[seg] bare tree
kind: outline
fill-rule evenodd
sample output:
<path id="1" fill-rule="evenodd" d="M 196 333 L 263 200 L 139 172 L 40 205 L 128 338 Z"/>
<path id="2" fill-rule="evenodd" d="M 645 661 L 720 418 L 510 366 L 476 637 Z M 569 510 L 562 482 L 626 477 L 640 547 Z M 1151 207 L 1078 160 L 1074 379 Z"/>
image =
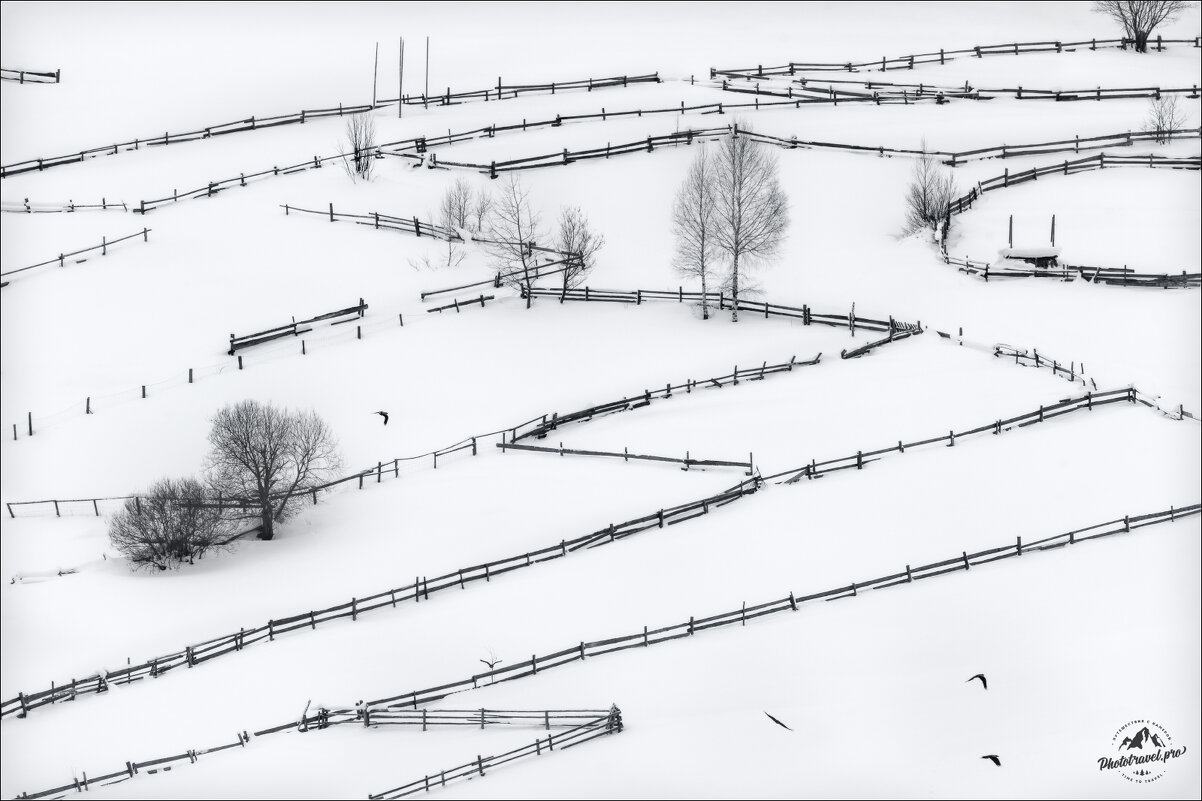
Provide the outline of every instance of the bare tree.
<path id="1" fill-rule="evenodd" d="M 343 156 L 343 164 L 351 178 L 370 180 L 376 148 L 374 119 L 369 112 L 348 116 L 346 123 L 347 151 Z"/>
<path id="2" fill-rule="evenodd" d="M 562 208 L 560 219 L 556 248 L 564 253 L 561 273 L 563 296 L 566 296 L 567 290 L 578 286 L 583 282 L 594 265 L 596 253 L 605 245 L 604 236 L 594 231 L 581 208 L 576 206 Z"/>
<path id="3" fill-rule="evenodd" d="M 440 223 L 445 227 L 457 230 L 468 228 L 473 206 L 474 194 L 471 184 L 460 175 L 455 181 L 445 192 L 440 204 Z"/>
<path id="4" fill-rule="evenodd" d="M 473 212 L 475 225 L 474 232 L 484 232 L 488 229 L 494 203 L 491 193 L 486 190 L 482 189 L 476 194 L 473 206 Z"/>
<path id="5" fill-rule="evenodd" d="M 531 207 L 528 191 L 514 174 L 510 174 L 501 186 L 489 219 L 488 237 L 491 241 L 487 244 L 502 282 L 518 289 L 526 296 L 527 308 L 531 306 L 532 297 L 530 291 L 537 274 L 537 264 L 533 247 L 542 235 L 540 215 Z"/>
<path id="6" fill-rule="evenodd" d="M 741 284 L 745 284 L 746 273 L 754 262 L 770 258 L 776 254 L 787 231 L 789 220 L 788 199 L 777 177 L 777 156 L 766 147 L 747 136 L 753 130 L 744 126 L 741 131 L 736 123 L 733 133 L 720 141 L 714 167 L 716 213 L 715 246 L 730 258 L 730 269 L 727 280 L 732 294 L 732 321 L 738 321 L 738 298 Z"/>
<path id="7" fill-rule="evenodd" d="M 1163 144 L 1171 141 L 1174 135 L 1184 130 L 1186 121 L 1185 115 L 1178 105 L 1178 97 L 1174 95 L 1169 95 L 1150 99 L 1148 115 L 1144 128 L 1145 132 L 1155 133 L 1157 142 Z"/>
<path id="8" fill-rule="evenodd" d="M 937 158 L 927 151 L 927 144 L 924 138 L 921 148 L 923 154 L 914 163 L 911 180 L 906 192 L 906 233 L 912 233 L 927 228 L 937 232 L 940 224 L 947 220 L 955 191 L 954 179 L 950 170 L 942 165 Z"/>
<path id="9" fill-rule="evenodd" d="M 262 523 L 258 539 L 271 540 L 274 535 L 274 524 L 288 518 L 297 508 L 291 501 L 334 477 L 341 465 L 336 440 L 325 422 L 314 412 L 292 412 L 252 400 L 247 400 L 222 408 L 213 418 L 208 440 L 212 449 L 207 461 L 209 486 L 220 498 L 248 502 L 251 510 L 244 517 L 258 517 Z"/>
<path id="10" fill-rule="evenodd" d="M 155 482 L 144 497 L 126 500 L 123 508 L 109 520 L 108 532 L 111 543 L 125 556 L 133 569 L 152 568 L 163 570 L 193 563 L 208 553 L 228 546 L 238 535 L 231 536 L 217 503 L 212 500 L 204 485 L 193 477 L 178 480 L 166 478 Z"/>
<path id="11" fill-rule="evenodd" d="M 1102 14 L 1121 24 L 1126 38 L 1133 40 L 1135 52 L 1146 53 L 1149 37 L 1156 27 L 1172 20 L 1192 4 L 1183 0 L 1098 0 L 1094 5 L 1094 11 Z"/>
<path id="12" fill-rule="evenodd" d="M 709 284 L 715 275 L 719 255 L 716 241 L 717 207 L 714 158 L 703 145 L 692 162 L 684 182 L 678 190 L 673 211 L 672 223 L 676 246 L 674 262 L 677 272 L 684 276 L 699 278 L 701 283 L 703 319 L 709 319 L 709 307 L 706 295 Z"/>

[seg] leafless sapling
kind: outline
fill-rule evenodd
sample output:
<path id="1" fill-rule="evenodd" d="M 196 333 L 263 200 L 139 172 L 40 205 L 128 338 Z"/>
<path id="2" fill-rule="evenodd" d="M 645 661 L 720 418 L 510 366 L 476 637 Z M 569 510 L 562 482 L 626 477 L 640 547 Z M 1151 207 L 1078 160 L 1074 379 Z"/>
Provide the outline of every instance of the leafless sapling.
<path id="1" fill-rule="evenodd" d="M 347 118 L 345 131 L 347 139 L 343 156 L 344 167 L 352 178 L 370 181 L 376 150 L 376 138 L 374 119 L 370 113 L 353 114 Z"/>
<path id="2" fill-rule="evenodd" d="M 928 152 L 926 141 L 922 140 L 922 154 L 914 163 L 911 179 L 906 191 L 906 216 L 905 233 L 912 233 L 928 228 L 933 232 L 938 231 L 939 225 L 949 219 L 950 206 L 955 194 L 954 179 L 950 170 L 942 165 L 936 156 Z"/>
<path id="3" fill-rule="evenodd" d="M 333 478 L 342 465 L 336 440 L 326 423 L 313 411 L 295 412 L 252 400 L 246 400 L 224 407 L 214 415 L 208 439 L 211 449 L 206 465 L 210 490 L 223 498 L 242 500 L 248 507 L 241 516 L 260 519 L 259 540 L 271 540 L 274 535 L 274 524 L 285 520 L 295 512 L 300 503 L 291 503 Z"/>
<path id="4" fill-rule="evenodd" d="M 561 299 L 566 295 L 568 290 L 579 286 L 585 279 L 595 264 L 595 255 L 605 244 L 604 236 L 593 230 L 585 213 L 577 205 L 562 209 L 559 221 L 556 248 L 563 252 L 561 269 L 562 283 Z"/>
<path id="5" fill-rule="evenodd" d="M 534 249 L 538 239 L 542 238 L 541 218 L 531 205 L 529 192 L 515 175 L 510 174 L 498 190 L 489 220 L 488 247 L 498 271 L 498 278 L 503 284 L 517 288 L 526 298 L 526 307 L 531 308 L 532 296 L 530 291 L 539 272 Z"/>
<path id="6" fill-rule="evenodd" d="M 732 134 L 720 140 L 714 166 L 716 209 L 715 246 L 731 260 L 727 280 L 732 296 L 732 321 L 738 321 L 738 299 L 741 286 L 745 284 L 747 272 L 753 264 L 775 256 L 787 232 L 789 221 L 788 199 L 779 181 L 776 155 L 769 148 L 748 136 L 753 132 L 749 127 L 736 125 Z"/>
<path id="7" fill-rule="evenodd" d="M 678 190 L 673 209 L 672 226 L 676 245 L 674 265 L 678 273 L 687 277 L 700 279 L 702 296 L 701 304 L 703 319 L 709 319 L 708 289 L 718 267 L 719 252 L 716 241 L 717 209 L 715 178 L 715 157 L 702 145 L 695 157 L 683 182 Z"/>
<path id="8" fill-rule="evenodd" d="M 1158 98 L 1150 99 L 1148 114 L 1144 127 L 1144 131 L 1155 134 L 1156 142 L 1163 144 L 1171 141 L 1174 135 L 1184 130 L 1186 121 L 1185 116 L 1178 103 L 1178 97 L 1174 95 L 1165 95 Z"/>
<path id="9" fill-rule="evenodd" d="M 219 505 L 199 480 L 189 477 L 180 479 L 164 478 L 154 483 L 144 497 L 127 499 L 122 509 L 110 518 L 108 528 L 109 541 L 126 557 L 132 569 L 153 568 L 165 570 L 193 563 L 208 553 L 228 546 L 238 536 L 230 534 L 231 528 L 224 519 Z"/>
<path id="10" fill-rule="evenodd" d="M 482 233 L 488 230 L 491 215 L 494 202 L 492 195 L 488 190 L 482 188 L 476 193 L 473 204 L 473 209 L 474 225 L 473 232 L 478 233 Z"/>
<path id="11" fill-rule="evenodd" d="M 1093 4 L 1095 12 L 1108 16 L 1123 27 L 1125 38 L 1132 40 L 1135 52 L 1147 53 L 1149 37 L 1156 27 L 1172 20 L 1192 4 L 1184 0 L 1099 0 Z"/>

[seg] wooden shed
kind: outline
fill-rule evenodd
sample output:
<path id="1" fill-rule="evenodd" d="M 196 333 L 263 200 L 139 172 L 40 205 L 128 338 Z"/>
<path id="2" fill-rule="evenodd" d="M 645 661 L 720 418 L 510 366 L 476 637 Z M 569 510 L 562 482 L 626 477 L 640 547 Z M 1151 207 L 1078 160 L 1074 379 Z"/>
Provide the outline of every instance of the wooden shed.
<path id="1" fill-rule="evenodd" d="M 1034 248 L 1004 248 L 999 251 L 1002 260 L 998 266 L 1023 269 L 1015 262 L 1020 262 L 1028 268 L 1033 267 L 1037 269 L 1053 269 L 1059 267 L 1059 248 L 1053 247 L 1036 247 Z"/>

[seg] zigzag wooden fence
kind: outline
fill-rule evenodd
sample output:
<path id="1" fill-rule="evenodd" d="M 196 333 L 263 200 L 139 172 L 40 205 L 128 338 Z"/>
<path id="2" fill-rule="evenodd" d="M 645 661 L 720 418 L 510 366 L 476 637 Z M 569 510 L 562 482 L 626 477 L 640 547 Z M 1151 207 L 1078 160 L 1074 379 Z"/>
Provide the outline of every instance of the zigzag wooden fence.
<path id="1" fill-rule="evenodd" d="M 148 234 L 151 229 L 144 228 L 142 231 L 112 240 L 102 237 L 101 244 L 66 253 L 62 253 L 57 257 L 32 265 L 7 271 L 0 273 L 0 278 L 7 277 L 33 269 L 56 264 L 60 267 L 65 266 L 67 260 L 85 254 L 100 251 L 100 255 L 107 255 L 107 248 L 114 245 L 141 237 L 144 242 L 148 242 Z M 86 258 L 72 261 L 76 264 L 87 261 Z M 7 281 L 2 285 L 7 285 Z"/>
<path id="2" fill-rule="evenodd" d="M 745 626 L 748 620 L 788 611 L 796 611 L 801 604 L 854 597 L 866 590 L 884 589 L 954 572 L 967 571 L 974 566 L 1062 547 L 1197 515 L 1202 509 L 1200 503 L 1188 506 L 1112 520 L 1061 534 L 1024 543 L 1020 535 L 1014 543 L 970 553 L 966 551 L 951 558 L 917 566 L 906 565 L 906 570 L 801 596 L 794 594 L 730 611 L 654 628 L 643 626 L 643 631 L 594 641 L 583 641 L 555 652 L 444 684 L 365 702 L 371 713 L 418 707 L 482 686 L 483 681 L 494 684 L 526 677 L 580 660 L 689 637 L 705 630 L 733 625 Z"/>
<path id="3" fill-rule="evenodd" d="M 59 156 L 31 159 L 0 166 L 0 178 L 80 162 L 102 155 L 114 155 L 143 147 L 163 146 L 200 140 L 235 133 L 252 131 L 292 124 L 303 124 L 308 120 L 368 112 L 397 103 L 397 98 L 370 104 L 349 105 L 320 109 L 304 109 L 295 113 L 263 117 L 256 116 L 175 134 L 170 133 L 97 147 Z M 657 74 L 638 76 L 622 76 L 543 84 L 503 86 L 499 84 L 497 88 L 510 98 L 523 94 L 585 89 L 591 90 L 660 81 Z M 492 89 L 435 96 L 404 96 L 400 101 L 407 105 L 434 103 L 438 105 L 456 104 L 469 99 L 486 99 Z M 24 72 L 28 77 L 37 73 Z"/>
<path id="4" fill-rule="evenodd" d="M 295 316 L 289 324 L 237 337 L 231 332 L 228 355 L 234 355 L 235 351 L 288 336 L 294 336 L 311 331 L 314 323 L 327 322 L 331 325 L 336 325 L 362 318 L 368 306 L 361 297 L 358 305 L 318 315 L 312 318 L 296 321 Z"/>
<path id="5" fill-rule="evenodd" d="M 396 799 L 444 786 L 449 782 L 486 776 L 485 771 L 522 758 L 553 752 L 557 746 L 562 750 L 583 744 L 599 737 L 620 733 L 624 729 L 620 711 L 615 705 L 604 715 L 557 735 L 551 734 L 532 743 L 494 756 L 477 756 L 476 760 L 376 794 L 369 795 L 369 799 Z"/>
<path id="6" fill-rule="evenodd" d="M 1008 169 L 1001 175 L 980 182 L 966 194 L 952 201 L 950 205 L 951 214 L 961 214 L 971 209 L 973 203 L 986 192 L 1009 187 L 1036 180 L 1041 176 L 1068 175 L 1111 167 L 1133 166 L 1138 167 L 1195 170 L 1202 169 L 1202 157 L 1166 157 L 1153 154 L 1130 156 L 1103 153 L 1072 161 L 1065 160 L 1062 164 L 1052 164 L 1012 173 Z"/>
<path id="7" fill-rule="evenodd" d="M 434 578 L 416 577 L 413 583 L 326 608 L 269 620 L 266 624 L 207 640 L 166 655 L 153 658 L 139 664 L 71 680 L 34 693 L 23 693 L 0 703 L 0 717 L 24 717 L 31 711 L 45 705 L 75 700 L 81 696 L 106 692 L 111 684 L 127 684 L 148 678 L 155 678 L 176 668 L 194 666 L 289 632 L 307 629 L 314 630 L 317 625 L 349 617 L 353 622 L 361 614 L 407 602 L 418 603 L 429 600 L 431 593 L 464 588 L 472 582 L 488 582 L 500 575 L 564 557 L 576 551 L 600 547 L 651 529 L 661 529 L 702 515 L 754 493 L 761 487 L 757 476 L 714 495 L 668 508 L 523 554 L 465 567 Z"/>
<path id="8" fill-rule="evenodd" d="M 28 83 L 51 83 L 56 84 L 61 82 L 61 70 L 57 69 L 53 72 L 42 72 L 27 70 L 0 68 L 0 80 L 15 82 L 23 84 Z"/>
<path id="9" fill-rule="evenodd" d="M 1024 42 L 980 46 L 901 56 L 870 61 L 837 63 L 827 62 L 790 62 L 786 65 L 735 69 L 711 69 L 711 78 L 717 75 L 745 78 L 778 75 L 794 75 L 799 72 L 816 71 L 854 72 L 863 70 L 878 71 L 913 69 L 915 65 L 932 64 L 944 64 L 948 61 L 966 57 L 982 58 L 987 55 L 1017 55 L 1026 53 L 1057 52 L 1088 46 L 1091 51 L 1100 48 L 1113 48 L 1126 49 L 1128 45 L 1134 45 L 1134 39 L 1127 37 L 1115 39 L 1098 39 L 1064 42 L 1058 41 Z M 1185 44 L 1196 48 L 1202 46 L 1202 41 L 1197 36 L 1193 39 L 1164 39 L 1158 35 L 1155 48 L 1162 51 L 1165 45 Z"/>

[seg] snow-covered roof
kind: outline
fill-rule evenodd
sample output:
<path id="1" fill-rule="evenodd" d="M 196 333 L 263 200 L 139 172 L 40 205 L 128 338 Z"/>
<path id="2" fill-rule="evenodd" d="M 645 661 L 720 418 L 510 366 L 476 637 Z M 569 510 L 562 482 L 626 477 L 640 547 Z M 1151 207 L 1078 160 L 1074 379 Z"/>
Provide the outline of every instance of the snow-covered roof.
<path id="1" fill-rule="evenodd" d="M 1003 258 L 1022 259 L 1050 258 L 1059 256 L 1060 249 L 1055 247 L 1031 247 L 1027 248 L 1004 248 L 998 251 Z"/>

